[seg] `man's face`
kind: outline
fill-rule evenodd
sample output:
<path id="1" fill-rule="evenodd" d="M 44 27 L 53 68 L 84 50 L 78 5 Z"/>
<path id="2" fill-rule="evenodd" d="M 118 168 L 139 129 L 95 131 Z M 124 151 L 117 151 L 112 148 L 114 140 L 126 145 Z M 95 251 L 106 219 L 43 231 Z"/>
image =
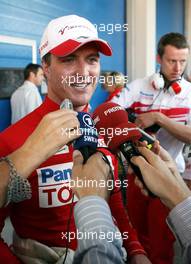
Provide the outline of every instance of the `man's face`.
<path id="1" fill-rule="evenodd" d="M 44 74 L 42 68 L 39 68 L 37 72 L 34 76 L 34 82 L 36 86 L 40 86 L 41 85 L 43 80 L 44 80 Z"/>
<path id="2" fill-rule="evenodd" d="M 157 60 L 160 65 L 161 63 L 161 71 L 167 79 L 167 80 L 172 81 L 180 78 L 184 71 L 187 63 L 189 53 L 189 49 L 188 48 L 182 49 L 178 49 L 175 47 L 170 45 L 166 45 L 164 53 L 162 57 L 157 56 Z"/>
<path id="3" fill-rule="evenodd" d="M 107 82 L 103 83 L 103 89 L 107 91 L 109 93 L 111 93 L 115 91 L 116 85 L 112 83 L 105 81 Z"/>
<path id="4" fill-rule="evenodd" d="M 95 45 L 91 43 L 83 46 L 73 53 L 67 56 L 63 57 L 58 57 L 51 54 L 51 60 L 50 65 L 43 63 L 43 68 L 47 78 L 48 82 L 48 95 L 51 99 L 59 104 L 66 98 L 70 99 L 72 101 L 75 110 L 81 111 L 85 105 L 89 102 L 96 87 L 97 82 L 99 77 L 100 69 L 100 60 L 98 50 Z"/>

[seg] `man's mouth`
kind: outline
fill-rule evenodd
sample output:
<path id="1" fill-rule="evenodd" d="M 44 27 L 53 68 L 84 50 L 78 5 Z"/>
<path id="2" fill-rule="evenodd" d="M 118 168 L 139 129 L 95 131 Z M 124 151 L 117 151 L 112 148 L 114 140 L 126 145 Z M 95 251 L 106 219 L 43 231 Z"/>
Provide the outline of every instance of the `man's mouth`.
<path id="1" fill-rule="evenodd" d="M 77 89 L 81 89 L 82 90 L 87 88 L 91 83 L 90 82 L 88 83 L 72 83 L 69 85 L 73 88 Z"/>
<path id="2" fill-rule="evenodd" d="M 181 75 L 179 74 L 175 74 L 177 73 L 171 75 L 173 79 L 179 79 Z"/>

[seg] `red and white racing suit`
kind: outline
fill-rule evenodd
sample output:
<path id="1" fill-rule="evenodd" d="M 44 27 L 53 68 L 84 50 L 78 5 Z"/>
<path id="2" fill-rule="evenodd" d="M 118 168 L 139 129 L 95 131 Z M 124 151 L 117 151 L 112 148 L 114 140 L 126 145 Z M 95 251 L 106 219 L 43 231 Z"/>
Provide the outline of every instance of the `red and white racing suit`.
<path id="1" fill-rule="evenodd" d="M 39 166 L 28 178 L 32 189 L 32 198 L 19 203 L 11 203 L 8 207 L 0 209 L 0 229 L 3 229 L 5 217 L 9 215 L 14 228 L 17 235 L 22 238 L 29 238 L 37 241 L 51 247 L 66 247 L 67 240 L 64 235 L 67 231 L 72 232 L 76 232 L 73 214 L 70 220 L 69 217 L 71 208 L 78 201 L 76 196 L 72 204 L 72 191 L 67 184 L 70 180 L 72 165 L 72 156 L 73 150 L 71 145 L 69 146 L 65 145 L 62 149 Z M 20 147 L 36 127 L 45 114 L 59 109 L 59 105 L 52 101 L 47 96 L 42 105 L 38 108 L 15 124 L 8 128 L 0 134 L 0 157 L 5 156 Z M 124 238 L 124 244 L 129 256 L 136 254 L 144 254 L 145 252 L 137 239 L 136 233 L 129 221 L 128 216 L 122 202 L 121 193 L 116 187 L 109 201 L 112 213 Z M 8 246 L 0 239 L 0 262 L 14 264 L 22 262 L 13 254 Z M 117 179 L 117 159 L 105 148 L 104 153 L 110 156 L 113 162 L 115 178 Z M 72 238 L 68 245 L 71 249 L 75 250 L 77 246 L 77 240 Z M 69 221 L 69 230 L 66 229 Z M 126 237 L 128 233 L 128 239 Z"/>

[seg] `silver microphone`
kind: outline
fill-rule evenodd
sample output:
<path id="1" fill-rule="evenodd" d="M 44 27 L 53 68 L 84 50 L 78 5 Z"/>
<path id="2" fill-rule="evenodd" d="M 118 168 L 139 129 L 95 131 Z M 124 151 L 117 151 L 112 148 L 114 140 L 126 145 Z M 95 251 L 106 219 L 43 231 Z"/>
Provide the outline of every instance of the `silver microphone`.
<path id="1" fill-rule="evenodd" d="M 69 109 L 73 110 L 73 105 L 71 100 L 67 98 L 65 99 L 64 99 L 60 105 L 60 109 Z"/>

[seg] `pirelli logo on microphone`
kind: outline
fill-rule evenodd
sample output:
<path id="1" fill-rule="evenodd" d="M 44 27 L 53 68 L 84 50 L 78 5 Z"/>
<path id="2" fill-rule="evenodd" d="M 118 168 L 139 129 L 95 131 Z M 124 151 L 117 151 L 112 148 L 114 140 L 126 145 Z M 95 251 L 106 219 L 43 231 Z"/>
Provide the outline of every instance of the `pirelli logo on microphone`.
<path id="1" fill-rule="evenodd" d="M 40 168 L 37 170 L 38 178 L 38 183 L 39 201 L 39 205 L 41 208 L 45 208 L 61 206 L 71 203 L 72 199 L 72 191 L 70 187 L 69 189 L 69 184 L 71 177 L 72 167 L 73 163 L 72 162 L 68 162 L 68 163 L 61 164 Z M 74 197 L 74 201 L 77 201 L 77 198 Z"/>

